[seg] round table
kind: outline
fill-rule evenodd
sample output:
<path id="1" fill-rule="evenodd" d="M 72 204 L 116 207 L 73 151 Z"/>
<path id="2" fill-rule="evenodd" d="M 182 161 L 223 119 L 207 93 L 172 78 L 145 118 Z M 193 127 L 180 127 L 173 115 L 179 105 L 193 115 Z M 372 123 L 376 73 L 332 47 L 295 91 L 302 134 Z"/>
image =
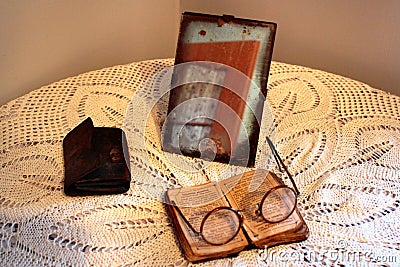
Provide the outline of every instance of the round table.
<path id="1" fill-rule="evenodd" d="M 188 265 L 182 254 L 163 203 L 144 193 L 136 175 L 134 161 L 143 154 L 155 158 L 159 167 L 170 170 L 161 175 L 154 166 L 142 166 L 143 171 L 162 183 L 174 181 L 187 185 L 199 183 L 198 178 L 174 173 L 174 168 L 164 161 L 158 146 L 146 151 L 130 150 L 132 177 L 130 190 L 125 194 L 83 197 L 67 197 L 63 191 L 64 175 L 62 141 L 66 134 L 86 118 L 91 116 L 96 126 L 118 126 L 129 132 L 129 123 L 124 123 L 127 108 L 137 108 L 130 101 L 135 92 L 154 74 L 173 64 L 173 59 L 161 59 L 116 66 L 86 73 L 45 86 L 10 102 L 0 108 L 1 129 L 0 142 L 0 262 L 4 265 L 28 266 L 35 265 L 65 266 Z M 275 120 L 277 149 L 292 173 L 301 193 L 297 202 L 310 230 L 310 236 L 306 241 L 263 249 L 248 249 L 233 257 L 205 262 L 201 265 L 236 266 L 316 266 L 395 265 L 400 263 L 400 98 L 351 79 L 318 70 L 276 62 L 272 62 L 268 84 L 267 104 L 271 107 Z M 156 142 L 153 135 L 147 137 L 150 143 Z M 210 169 L 210 176 L 217 174 Z"/>

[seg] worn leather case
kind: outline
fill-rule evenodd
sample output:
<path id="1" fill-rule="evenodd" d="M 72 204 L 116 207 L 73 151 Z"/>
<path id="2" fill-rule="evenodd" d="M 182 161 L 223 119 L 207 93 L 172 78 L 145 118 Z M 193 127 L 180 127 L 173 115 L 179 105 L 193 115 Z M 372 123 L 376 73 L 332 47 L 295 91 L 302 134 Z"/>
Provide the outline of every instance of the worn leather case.
<path id="1" fill-rule="evenodd" d="M 64 167 L 65 171 L 64 188 L 65 194 L 69 196 L 85 196 L 123 193 L 129 190 L 131 177 L 127 164 L 125 159 L 129 159 L 126 140 L 124 132 L 120 128 L 94 127 L 91 118 L 88 118 L 68 133 L 63 140 Z"/>

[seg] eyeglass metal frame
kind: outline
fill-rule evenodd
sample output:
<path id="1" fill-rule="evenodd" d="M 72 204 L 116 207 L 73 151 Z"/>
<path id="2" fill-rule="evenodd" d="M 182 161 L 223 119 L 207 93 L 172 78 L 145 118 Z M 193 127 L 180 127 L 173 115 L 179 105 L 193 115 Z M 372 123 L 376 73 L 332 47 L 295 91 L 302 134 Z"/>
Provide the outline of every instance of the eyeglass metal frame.
<path id="1" fill-rule="evenodd" d="M 215 208 L 207 213 L 202 220 L 200 227 L 200 231 L 197 231 L 191 224 L 184 215 L 181 210 L 176 203 L 172 200 L 172 205 L 174 205 L 177 210 L 179 214 L 190 229 L 196 234 L 201 236 L 204 241 L 212 245 L 223 245 L 228 243 L 236 237 L 240 230 L 243 224 L 243 216 L 240 212 L 245 210 L 237 210 L 231 207 L 226 206 L 222 206 Z M 296 208 L 297 204 L 297 198 L 300 194 L 298 189 L 292 176 L 283 162 L 271 140 L 267 137 L 267 142 L 270 148 L 280 171 L 282 172 L 282 168 L 286 173 L 292 184 L 293 188 L 291 188 L 286 185 L 279 185 L 272 188 L 265 193 L 256 210 L 255 213 L 257 216 L 261 216 L 266 222 L 271 223 L 278 223 L 283 221 L 290 217 Z M 208 240 L 203 234 L 204 225 L 207 220 L 213 213 L 225 209 L 233 212 L 238 219 L 239 220 L 239 224 L 238 228 L 233 236 L 227 240 L 221 243 L 218 243 Z M 264 215 L 262 211 L 262 207 L 266 199 L 272 192 L 282 188 L 286 188 L 293 191 L 295 197 L 294 202 L 293 208 L 287 216 L 280 220 L 276 221 L 272 221 L 267 219 Z"/>

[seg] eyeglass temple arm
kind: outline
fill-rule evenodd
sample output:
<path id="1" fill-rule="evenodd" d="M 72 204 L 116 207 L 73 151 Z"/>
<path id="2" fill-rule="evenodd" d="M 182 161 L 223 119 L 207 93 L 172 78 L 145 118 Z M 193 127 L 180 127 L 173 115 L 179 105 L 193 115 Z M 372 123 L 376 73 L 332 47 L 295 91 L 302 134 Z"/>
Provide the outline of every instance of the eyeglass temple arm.
<path id="1" fill-rule="evenodd" d="M 194 229 L 194 228 L 186 218 L 178 206 L 175 202 L 176 201 L 171 201 L 171 203 L 176 209 L 181 217 L 188 226 L 193 232 L 197 234 L 202 234 Z"/>
<path id="2" fill-rule="evenodd" d="M 281 172 L 281 164 L 282 166 L 282 167 L 287 174 L 289 178 L 290 179 L 296 194 L 298 197 L 300 194 L 300 193 L 292 176 L 288 170 L 286 166 L 281 158 L 278 153 L 275 147 L 269 137 L 266 137 L 267 139 L 268 144 L 277 163 L 280 170 Z"/>

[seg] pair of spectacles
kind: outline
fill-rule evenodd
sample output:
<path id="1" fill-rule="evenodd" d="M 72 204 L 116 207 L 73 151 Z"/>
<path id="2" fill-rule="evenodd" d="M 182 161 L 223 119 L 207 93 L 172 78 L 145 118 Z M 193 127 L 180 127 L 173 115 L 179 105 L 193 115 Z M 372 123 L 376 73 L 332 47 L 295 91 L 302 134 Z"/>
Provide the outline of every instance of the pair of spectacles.
<path id="1" fill-rule="evenodd" d="M 237 210 L 231 207 L 221 206 L 209 211 L 204 217 L 200 225 L 200 231 L 197 231 L 187 219 L 173 200 L 172 202 L 182 219 L 195 234 L 201 236 L 204 241 L 212 245 L 222 245 L 226 244 L 235 238 L 239 232 L 243 224 L 243 217 L 241 212 L 245 210 Z M 280 170 L 284 169 L 292 183 L 293 188 L 283 185 L 276 186 L 268 190 L 264 195 L 254 211 L 256 216 L 262 217 L 267 223 L 278 223 L 287 219 L 295 210 L 297 203 L 297 198 L 299 192 L 293 178 L 277 152 L 271 140 L 267 136 L 267 141 Z"/>

